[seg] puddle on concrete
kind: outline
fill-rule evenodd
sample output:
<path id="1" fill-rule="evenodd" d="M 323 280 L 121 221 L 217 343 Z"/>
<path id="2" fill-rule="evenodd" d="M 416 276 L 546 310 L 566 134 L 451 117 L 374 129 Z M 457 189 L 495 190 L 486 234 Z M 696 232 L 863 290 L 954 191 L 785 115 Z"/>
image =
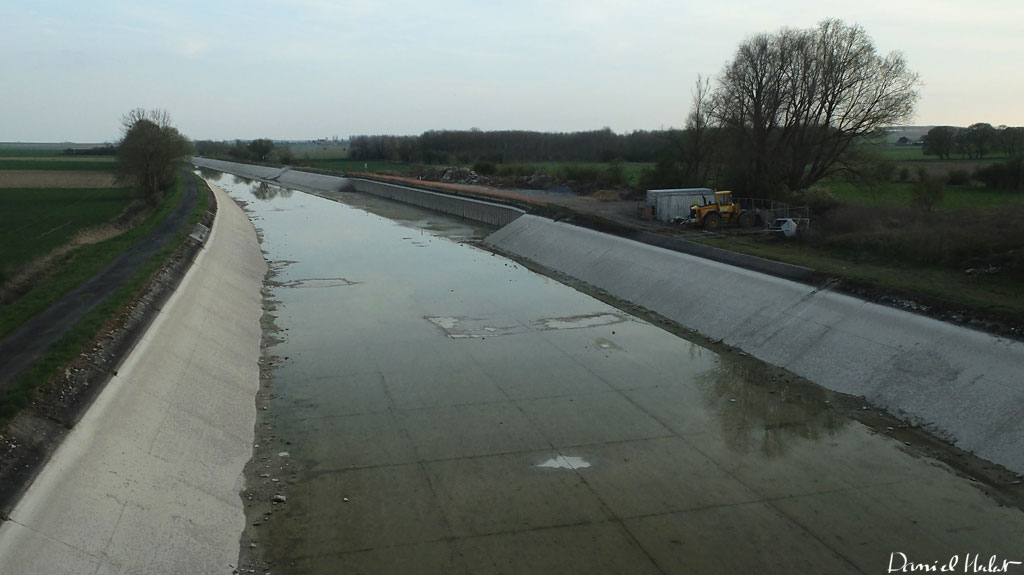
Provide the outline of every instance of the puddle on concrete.
<path id="1" fill-rule="evenodd" d="M 626 316 L 616 313 L 598 313 L 578 316 L 557 318 L 550 318 L 538 320 L 533 323 L 543 329 L 576 329 L 610 325 L 626 321 Z"/>
<path id="2" fill-rule="evenodd" d="M 405 206 L 346 192 L 333 193 L 330 200 L 301 193 L 256 199 L 253 185 L 224 176 L 215 181 L 247 205 L 277 277 L 266 287 L 278 331 L 269 350 L 274 378 L 265 380 L 248 491 L 244 552 L 256 554 L 238 567 L 264 572 L 329 573 L 346 572 L 490 573 L 507 563 L 526 573 L 550 562 L 642 573 L 653 556 L 663 572 L 883 572 L 890 552 L 911 547 L 916 556 L 937 560 L 951 548 L 1006 555 L 1018 552 L 1024 524 L 1019 510 L 1001 508 L 975 486 L 935 462 L 906 454 L 902 445 L 840 415 L 829 406 L 833 396 L 816 387 L 791 383 L 766 365 L 712 351 L 472 245 L 491 230 Z M 534 468 L 585 469 L 586 474 L 538 473 Z"/>
<path id="3" fill-rule="evenodd" d="M 591 464 L 582 458 L 573 456 L 564 456 L 560 455 L 536 465 L 541 468 L 566 469 L 582 469 L 591 467 Z"/>
<path id="4" fill-rule="evenodd" d="M 453 339 L 494 337 L 526 332 L 528 328 L 523 325 L 514 324 L 510 325 L 496 325 L 496 318 L 444 317 L 428 317 L 424 318 L 438 327 L 449 337 Z"/>
<path id="5" fill-rule="evenodd" d="M 609 339 L 603 338 L 595 338 L 594 342 L 600 349 L 607 350 L 618 350 L 622 351 L 622 348 Z"/>
<path id="6" fill-rule="evenodd" d="M 595 313 L 569 317 L 530 319 L 522 323 L 511 321 L 507 318 L 493 317 L 428 317 L 424 318 L 438 327 L 449 337 L 454 339 L 495 337 L 523 333 L 528 331 L 559 330 L 590 328 L 612 325 L 626 321 L 628 316 L 618 313 Z M 602 349 L 622 349 L 609 339 L 600 338 L 594 341 Z"/>
<path id="7" fill-rule="evenodd" d="M 292 280 L 285 282 L 280 282 L 280 286 L 286 288 L 321 288 L 344 287 L 361 284 L 361 282 L 352 281 L 345 278 L 305 278 Z"/>

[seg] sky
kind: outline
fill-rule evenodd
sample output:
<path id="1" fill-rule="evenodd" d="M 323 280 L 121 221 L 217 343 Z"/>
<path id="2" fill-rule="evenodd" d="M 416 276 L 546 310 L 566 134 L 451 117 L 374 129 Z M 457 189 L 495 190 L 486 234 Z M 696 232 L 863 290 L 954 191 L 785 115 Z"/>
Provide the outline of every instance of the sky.
<path id="1" fill-rule="evenodd" d="M 544 0 L 436 1 L 310 0 L 89 0 L 4 0 L 0 12 L 0 142 L 114 142 L 121 136 L 121 117 L 134 108 L 167 110 L 179 131 L 194 139 L 313 139 L 368 134 L 417 134 L 434 129 L 572 131 L 608 128 L 621 133 L 683 126 L 698 75 L 715 79 L 747 37 L 788 27 L 807 28 L 828 17 L 863 26 L 882 55 L 898 50 L 921 79 L 917 110 L 909 125 L 1024 124 L 1024 0 Z"/>

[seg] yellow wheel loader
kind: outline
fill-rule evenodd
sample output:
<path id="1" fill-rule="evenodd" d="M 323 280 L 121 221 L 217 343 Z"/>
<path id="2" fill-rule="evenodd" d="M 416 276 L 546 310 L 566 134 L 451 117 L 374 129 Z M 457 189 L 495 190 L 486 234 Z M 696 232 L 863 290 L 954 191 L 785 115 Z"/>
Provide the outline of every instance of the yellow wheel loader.
<path id="1" fill-rule="evenodd" d="M 753 227 L 757 222 L 757 216 L 754 212 L 743 210 L 740 205 L 734 202 L 731 191 L 718 191 L 713 193 L 710 199 L 705 197 L 705 202 L 694 201 L 691 206 L 690 218 L 693 223 L 709 231 L 718 231 L 725 225 L 738 225 L 744 228 Z"/>

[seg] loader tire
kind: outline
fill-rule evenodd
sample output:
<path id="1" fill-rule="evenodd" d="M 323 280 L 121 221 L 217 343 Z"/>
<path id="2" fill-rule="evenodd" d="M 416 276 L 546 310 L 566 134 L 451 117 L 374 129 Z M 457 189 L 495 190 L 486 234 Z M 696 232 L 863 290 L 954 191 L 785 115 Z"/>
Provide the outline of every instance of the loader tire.
<path id="1" fill-rule="evenodd" d="M 716 212 L 710 212 L 703 217 L 703 226 L 706 231 L 719 231 L 722 226 L 722 218 L 720 214 Z"/>
<path id="2" fill-rule="evenodd" d="M 756 215 L 752 212 L 748 211 L 744 211 L 739 214 L 738 219 L 738 223 L 741 228 L 750 228 L 754 226 L 756 222 Z"/>

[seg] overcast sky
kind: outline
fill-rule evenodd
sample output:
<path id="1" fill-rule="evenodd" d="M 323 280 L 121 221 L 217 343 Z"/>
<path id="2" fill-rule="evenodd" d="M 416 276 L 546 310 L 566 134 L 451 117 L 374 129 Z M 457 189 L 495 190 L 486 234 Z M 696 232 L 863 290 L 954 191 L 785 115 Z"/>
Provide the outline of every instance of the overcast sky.
<path id="1" fill-rule="evenodd" d="M 454 0 L 376 2 L 372 0 L 178 0 L 155 3 L 139 0 L 4 0 L 0 12 L 0 141 L 116 141 L 120 135 L 120 117 L 135 107 L 167 109 L 180 131 L 195 139 L 308 139 L 371 133 L 417 134 L 430 129 L 513 129 L 571 131 L 609 127 L 617 132 L 682 126 L 698 74 L 715 77 L 747 36 L 784 27 L 809 27 L 830 16 L 864 26 L 881 54 L 899 50 L 923 81 L 915 124 L 1024 124 L 1024 0 L 531 0 L 474 2 Z"/>

